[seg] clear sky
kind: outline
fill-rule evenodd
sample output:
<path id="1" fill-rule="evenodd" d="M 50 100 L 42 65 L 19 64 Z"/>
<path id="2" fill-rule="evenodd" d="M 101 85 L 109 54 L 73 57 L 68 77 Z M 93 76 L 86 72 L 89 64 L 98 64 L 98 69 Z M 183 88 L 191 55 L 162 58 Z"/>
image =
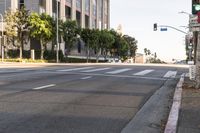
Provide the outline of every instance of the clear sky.
<path id="1" fill-rule="evenodd" d="M 185 53 L 185 49 L 184 40 L 185 35 L 183 33 L 176 31 L 172 29 L 167 29 L 169 31 L 161 32 L 159 28 L 157 32 L 153 31 L 153 24 L 158 22 L 158 25 L 167 25 L 172 26 L 187 32 L 189 30 L 179 26 L 187 26 L 189 21 L 189 16 L 185 14 L 181 14 L 177 12 L 183 11 L 191 13 L 191 0 L 111 0 L 111 28 L 116 29 L 120 23 L 122 25 L 123 33 L 135 37 L 138 42 L 138 53 L 144 53 L 144 48 L 150 49 L 153 53 L 156 52 L 158 57 L 162 60 L 170 62 L 174 59 L 186 59 Z"/>

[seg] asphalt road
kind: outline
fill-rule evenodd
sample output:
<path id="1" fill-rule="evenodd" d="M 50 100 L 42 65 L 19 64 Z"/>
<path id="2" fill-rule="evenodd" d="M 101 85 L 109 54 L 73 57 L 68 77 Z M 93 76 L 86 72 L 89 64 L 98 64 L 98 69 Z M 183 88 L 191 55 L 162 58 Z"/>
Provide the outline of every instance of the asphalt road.
<path id="1" fill-rule="evenodd" d="M 19 65 L 21 66 L 12 65 L 8 66 L 4 65 L 0 65 L 0 133 L 120 133 L 123 129 L 156 91 L 160 89 L 166 82 L 172 82 L 169 88 L 175 88 L 176 84 L 182 73 L 188 72 L 186 68 L 182 68 L 165 66 L 148 66 L 104 65 L 82 65 L 75 65 L 45 66 Z"/>

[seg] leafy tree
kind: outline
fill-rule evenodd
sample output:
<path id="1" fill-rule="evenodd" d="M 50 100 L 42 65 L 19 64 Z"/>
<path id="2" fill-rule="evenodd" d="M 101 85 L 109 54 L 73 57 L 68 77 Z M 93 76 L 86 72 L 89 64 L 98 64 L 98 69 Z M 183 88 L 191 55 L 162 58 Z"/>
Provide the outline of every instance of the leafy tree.
<path id="1" fill-rule="evenodd" d="M 113 30 L 110 30 L 110 32 L 113 36 L 114 37 L 114 41 L 110 49 L 110 52 L 113 57 L 118 56 L 119 56 L 120 42 L 121 38 L 121 34 L 118 34 L 115 30 L 111 29 Z"/>
<path id="2" fill-rule="evenodd" d="M 128 52 L 129 48 L 127 41 L 126 42 L 125 38 L 121 37 L 119 41 L 119 46 L 120 46 L 118 50 L 119 50 L 118 54 L 119 52 L 119 57 L 123 58 L 122 59 L 122 60 L 126 60 L 128 56 Z"/>
<path id="3" fill-rule="evenodd" d="M 49 41 L 51 41 L 53 37 L 53 27 L 52 23 L 53 19 L 48 15 L 44 13 L 40 15 L 36 13 L 32 13 L 29 18 L 29 22 L 31 27 L 31 37 L 35 38 L 39 40 L 40 40 L 41 50 L 41 59 L 43 59 L 44 49 Z"/>
<path id="4" fill-rule="evenodd" d="M 101 33 L 102 32 L 97 29 L 92 29 L 91 32 L 90 38 L 90 42 L 91 48 L 95 51 L 96 57 L 96 62 L 98 62 L 98 60 L 100 52 L 101 46 L 99 42 Z"/>
<path id="5" fill-rule="evenodd" d="M 137 48 L 138 50 L 137 45 L 137 41 L 135 40 L 136 39 L 128 35 L 125 35 L 123 36 L 126 41 L 127 41 L 129 48 L 130 55 L 129 56 L 134 58 L 134 63 L 135 61 L 135 59 Z"/>
<path id="6" fill-rule="evenodd" d="M 23 50 L 24 44 L 26 44 L 28 42 L 29 32 L 29 22 L 28 24 L 29 11 L 25 9 L 25 7 L 20 8 L 22 9 L 17 9 L 16 12 L 12 12 L 10 9 L 7 13 L 6 11 L 5 20 L 8 25 L 6 27 L 6 36 L 7 34 L 10 40 L 12 37 L 16 37 L 16 39 L 18 43 L 17 45 L 13 44 L 16 46 L 20 49 L 20 57 L 21 59 L 23 54 Z"/>
<path id="7" fill-rule="evenodd" d="M 128 57 L 128 53 L 129 47 L 128 43 L 124 37 L 123 38 L 122 34 L 120 34 L 113 30 L 110 31 L 110 32 L 114 37 L 114 42 L 111 49 L 111 53 L 114 57 L 117 56 L 123 60 L 124 60 Z"/>
<path id="8" fill-rule="evenodd" d="M 61 26 L 62 36 L 65 43 L 65 46 L 67 50 L 67 56 L 69 55 L 71 50 L 73 46 L 77 40 L 77 36 L 79 32 L 78 26 L 76 22 L 77 21 L 68 20 L 64 22 L 64 24 L 63 22 Z"/>
<path id="9" fill-rule="evenodd" d="M 86 49 L 87 55 L 87 63 L 89 60 L 90 50 L 91 46 L 90 41 L 90 37 L 92 32 L 91 29 L 85 28 L 87 29 L 82 29 L 81 33 L 80 36 L 81 34 L 81 39 L 84 41 Z"/>
<path id="10" fill-rule="evenodd" d="M 111 32 L 107 30 L 102 30 L 101 32 L 100 30 L 99 39 L 99 44 L 102 51 L 103 56 L 104 54 L 105 61 L 108 53 L 108 51 L 112 48 L 112 44 L 114 43 L 114 40 L 115 42 L 113 34 L 109 33 Z"/>
<path id="11" fill-rule="evenodd" d="M 151 55 L 151 51 L 149 49 L 145 48 L 144 51 L 145 55 L 148 56 L 146 55 Z"/>

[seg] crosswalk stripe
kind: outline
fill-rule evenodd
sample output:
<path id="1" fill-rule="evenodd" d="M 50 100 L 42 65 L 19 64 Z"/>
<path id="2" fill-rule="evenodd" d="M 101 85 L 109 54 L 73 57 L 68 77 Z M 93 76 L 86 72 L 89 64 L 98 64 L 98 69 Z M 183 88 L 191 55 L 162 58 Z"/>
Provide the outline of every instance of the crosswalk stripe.
<path id="1" fill-rule="evenodd" d="M 136 73 L 132 75 L 140 76 L 145 75 L 154 71 L 153 69 L 149 69 L 151 70 L 147 70 L 141 71 L 137 73 Z"/>
<path id="2" fill-rule="evenodd" d="M 99 69 L 95 69 L 83 71 L 80 72 L 93 72 L 105 70 L 112 69 L 110 68 L 97 68 Z"/>
<path id="3" fill-rule="evenodd" d="M 125 69 L 121 69 L 113 71 L 107 72 L 109 74 L 116 74 L 124 72 L 131 70 L 132 69 L 126 68 Z"/>
<path id="4" fill-rule="evenodd" d="M 175 77 L 177 73 L 177 71 L 168 71 L 164 76 L 164 78 L 175 78 Z"/>
<path id="5" fill-rule="evenodd" d="M 91 69 L 95 67 L 83 67 L 81 68 L 74 68 L 61 70 L 57 70 L 57 71 L 64 72 L 73 71 L 80 70 Z"/>

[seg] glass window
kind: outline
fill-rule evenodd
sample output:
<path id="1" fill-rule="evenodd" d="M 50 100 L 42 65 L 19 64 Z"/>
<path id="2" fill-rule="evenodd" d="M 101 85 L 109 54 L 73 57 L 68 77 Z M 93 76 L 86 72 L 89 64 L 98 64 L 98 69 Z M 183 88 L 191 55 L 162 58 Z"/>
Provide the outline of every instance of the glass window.
<path id="1" fill-rule="evenodd" d="M 19 3 L 19 8 L 22 9 L 20 8 L 24 7 L 24 0 L 20 0 Z"/>
<path id="2" fill-rule="evenodd" d="M 66 5 L 70 6 L 71 8 L 72 4 L 72 0 L 65 0 Z"/>
<path id="3" fill-rule="evenodd" d="M 81 0 L 76 0 L 76 6 L 77 10 L 81 11 Z"/>
<path id="4" fill-rule="evenodd" d="M 97 1 L 96 0 L 92 0 L 93 8 L 93 16 L 95 16 L 96 18 L 97 12 Z"/>
<path id="5" fill-rule="evenodd" d="M 85 13 L 89 15 L 90 9 L 90 0 L 85 0 Z"/>
<path id="6" fill-rule="evenodd" d="M 45 0 L 40 0 L 39 3 L 40 7 L 39 5 L 40 8 L 40 12 L 43 13 L 46 11 L 46 7 L 45 3 L 46 5 Z"/>
<path id="7" fill-rule="evenodd" d="M 104 5 L 105 9 L 104 7 L 105 15 L 108 15 L 108 3 L 107 2 L 109 1 L 105 0 L 104 3 Z"/>
<path id="8" fill-rule="evenodd" d="M 99 12 L 98 16 L 99 14 L 99 18 L 101 21 L 103 14 L 103 2 L 104 1 L 100 0 L 99 5 Z"/>

